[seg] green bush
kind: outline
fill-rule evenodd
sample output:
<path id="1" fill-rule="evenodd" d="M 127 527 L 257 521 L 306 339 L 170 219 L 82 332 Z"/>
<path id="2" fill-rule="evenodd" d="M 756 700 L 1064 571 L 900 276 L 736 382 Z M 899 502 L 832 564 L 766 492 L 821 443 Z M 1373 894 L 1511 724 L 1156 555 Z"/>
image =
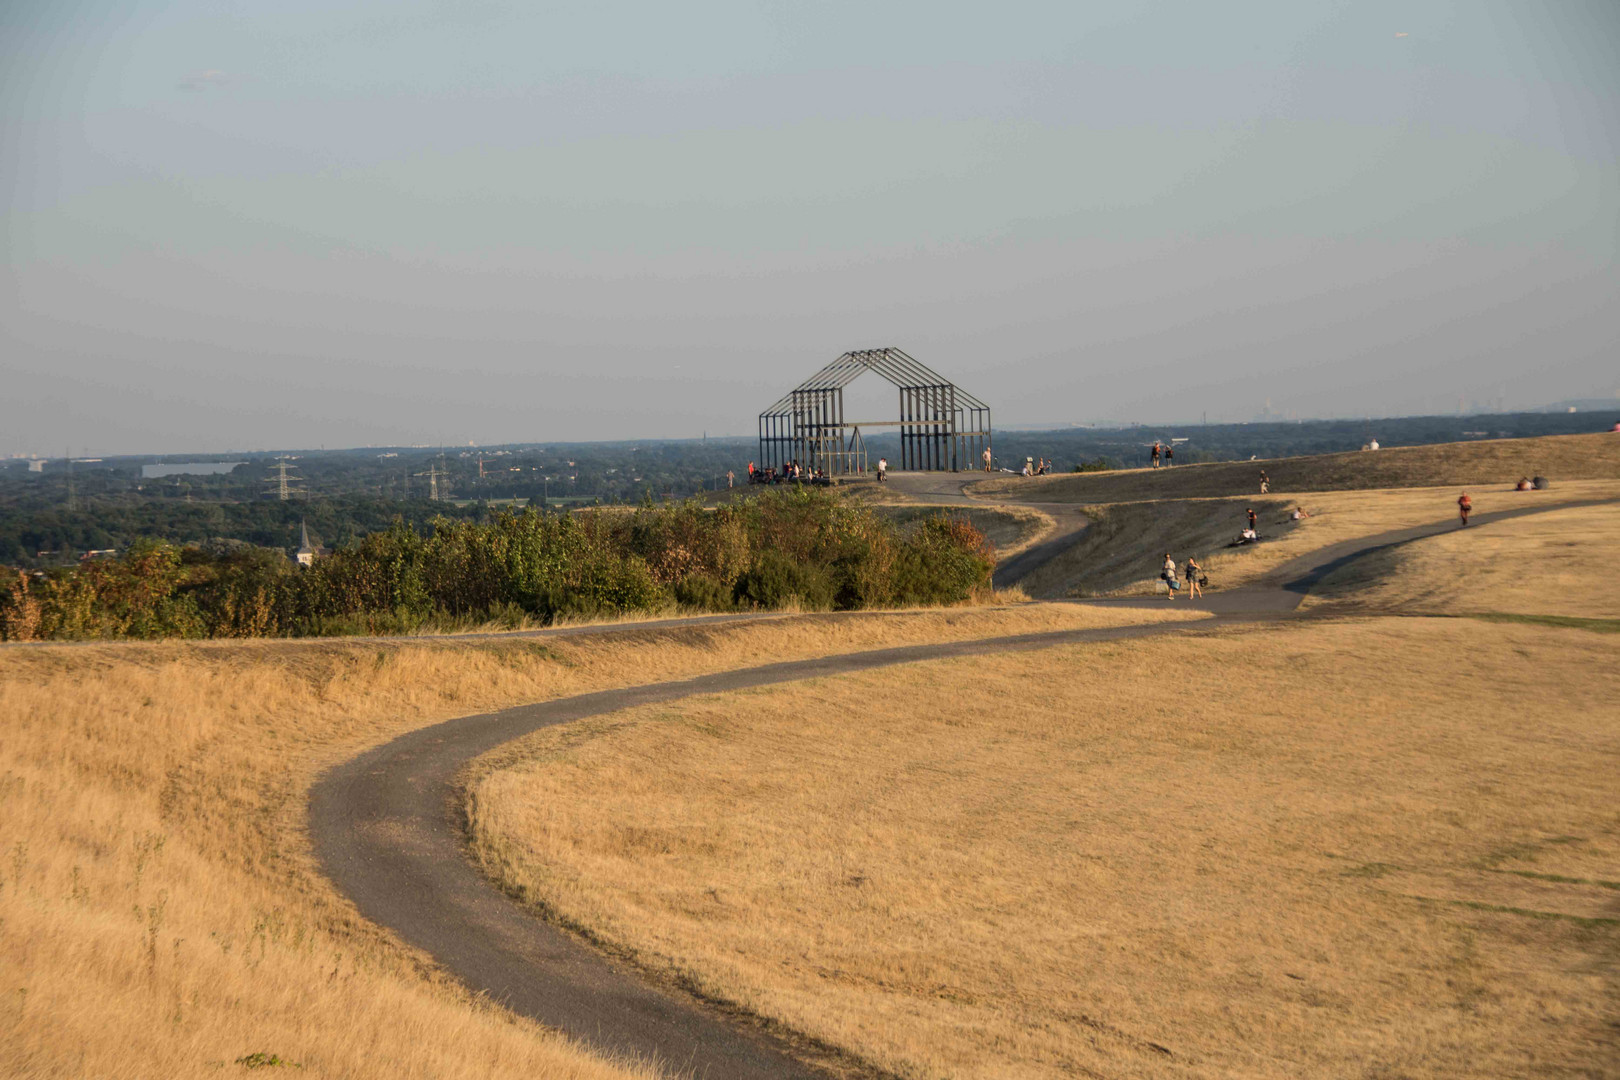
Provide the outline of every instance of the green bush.
<path id="1" fill-rule="evenodd" d="M 736 606 L 734 586 L 715 577 L 702 574 L 694 574 L 676 583 L 674 587 L 674 595 L 677 602 L 683 607 L 712 612 L 732 611 Z"/>
<path id="2" fill-rule="evenodd" d="M 760 554 L 755 563 L 740 579 L 735 590 L 738 601 L 749 606 L 768 609 L 795 606 L 808 611 L 826 610 L 832 607 L 836 592 L 835 586 L 827 567 L 813 563 L 801 562 L 778 550 L 766 550 Z"/>
<path id="3" fill-rule="evenodd" d="M 663 610 L 672 604 L 707 611 L 796 606 L 806 610 L 849 610 L 890 605 L 960 603 L 988 588 L 992 559 L 984 538 L 963 519 L 933 518 L 902 540 L 892 524 L 828 491 L 772 490 L 713 510 L 694 502 L 628 511 L 597 510 L 572 514 L 504 513 L 484 522 L 438 519 L 426 535 L 400 520 L 302 568 L 276 550 L 237 545 L 214 549 L 142 541 L 119 557 L 41 573 L 8 572 L 0 589 L 0 636 L 8 640 L 366 634 L 393 634 L 494 622 L 514 626 L 564 615 L 612 615 Z"/>

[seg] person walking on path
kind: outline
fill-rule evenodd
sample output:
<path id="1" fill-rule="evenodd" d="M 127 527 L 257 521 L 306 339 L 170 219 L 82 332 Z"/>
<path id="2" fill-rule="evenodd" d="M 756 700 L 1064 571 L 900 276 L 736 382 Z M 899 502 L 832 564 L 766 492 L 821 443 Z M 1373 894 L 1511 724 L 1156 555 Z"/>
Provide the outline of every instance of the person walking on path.
<path id="1" fill-rule="evenodd" d="M 881 484 L 886 482 L 886 475 L 888 466 L 886 457 L 880 457 L 877 466 L 878 480 Z"/>
<path id="2" fill-rule="evenodd" d="M 1161 446 L 1160 442 L 1156 440 L 1152 445 L 1150 453 L 1151 467 L 1156 469 L 1160 467 L 1161 453 Z"/>
<path id="3" fill-rule="evenodd" d="M 1188 590 L 1188 599 L 1196 599 L 1202 595 L 1202 590 L 1199 582 L 1199 578 L 1202 568 L 1190 554 L 1184 562 L 1184 574 Z"/>
<path id="4" fill-rule="evenodd" d="M 1248 527 L 1250 531 L 1257 531 L 1257 515 L 1254 509 L 1251 507 L 1246 510 L 1247 515 Z"/>
<path id="5" fill-rule="evenodd" d="M 728 470 L 726 476 L 728 489 L 733 488 L 734 484 L 735 474 L 733 470 Z"/>
<path id="6" fill-rule="evenodd" d="M 1179 586 L 1176 573 L 1176 565 L 1168 552 L 1164 557 L 1164 562 L 1161 575 L 1167 586 L 1167 599 L 1173 600 L 1175 593 Z"/>
<path id="7" fill-rule="evenodd" d="M 1260 493 L 1265 494 L 1269 493 L 1270 480 L 1268 475 L 1263 468 L 1260 472 Z"/>
<path id="8" fill-rule="evenodd" d="M 1467 492 L 1463 492 L 1457 501 L 1460 517 L 1462 527 L 1466 527 L 1469 523 L 1469 517 L 1472 510 L 1472 502 Z"/>
<path id="9" fill-rule="evenodd" d="M 987 445 L 981 454 L 985 472 L 989 474 L 992 470 L 992 449 Z"/>
<path id="10" fill-rule="evenodd" d="M 1164 448 L 1164 464 L 1167 468 L 1173 466 L 1173 444 L 1167 444 Z"/>

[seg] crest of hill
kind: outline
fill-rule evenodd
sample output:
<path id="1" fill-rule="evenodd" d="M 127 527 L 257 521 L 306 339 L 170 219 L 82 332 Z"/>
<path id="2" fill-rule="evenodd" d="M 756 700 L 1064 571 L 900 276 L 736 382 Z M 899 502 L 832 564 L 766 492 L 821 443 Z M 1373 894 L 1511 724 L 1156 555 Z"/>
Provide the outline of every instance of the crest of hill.
<path id="1" fill-rule="evenodd" d="M 1620 433 L 1607 433 L 1450 443 L 1311 456 L 1186 465 L 1163 469 L 1137 469 L 1036 478 L 1004 477 L 982 481 L 968 487 L 971 494 L 992 497 L 1016 493 L 1026 499 L 1041 502 L 1107 503 L 1252 494 L 1257 491 L 1259 470 L 1268 472 L 1273 493 L 1513 483 L 1523 476 L 1545 476 L 1553 480 L 1620 478 Z"/>

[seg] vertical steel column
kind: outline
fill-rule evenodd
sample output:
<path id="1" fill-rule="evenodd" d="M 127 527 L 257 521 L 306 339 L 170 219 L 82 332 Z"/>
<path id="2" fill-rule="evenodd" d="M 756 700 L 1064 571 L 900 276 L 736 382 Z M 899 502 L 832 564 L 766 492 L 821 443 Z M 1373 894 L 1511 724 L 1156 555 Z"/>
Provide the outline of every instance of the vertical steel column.
<path id="1" fill-rule="evenodd" d="M 908 400 L 909 394 L 907 388 L 902 387 L 899 392 L 901 407 L 901 468 L 910 469 L 909 455 L 909 427 L 906 422 L 909 418 Z"/>
<path id="2" fill-rule="evenodd" d="M 928 404 L 928 418 L 931 422 L 928 433 L 928 468 L 932 471 L 936 471 L 940 468 L 939 421 L 939 387 L 930 385 L 925 391 Z"/>
<path id="3" fill-rule="evenodd" d="M 938 427 L 933 424 L 929 424 L 922 432 L 922 459 L 925 470 L 932 471 L 935 466 L 935 445 L 933 445 L 933 432 L 938 431 Z M 922 418 L 933 420 L 933 387 L 922 387 Z"/>
<path id="4" fill-rule="evenodd" d="M 902 469 L 915 469 L 917 465 L 916 458 L 915 425 L 909 423 L 902 428 L 903 435 Z M 907 387 L 901 393 L 903 404 L 902 419 L 913 422 L 916 418 L 916 403 L 914 389 Z"/>
<path id="5" fill-rule="evenodd" d="M 845 437 L 844 432 L 844 423 L 843 392 L 842 387 L 835 389 L 834 410 L 839 452 L 838 473 L 842 475 L 851 471 L 847 466 L 847 460 L 841 452 L 844 448 Z"/>

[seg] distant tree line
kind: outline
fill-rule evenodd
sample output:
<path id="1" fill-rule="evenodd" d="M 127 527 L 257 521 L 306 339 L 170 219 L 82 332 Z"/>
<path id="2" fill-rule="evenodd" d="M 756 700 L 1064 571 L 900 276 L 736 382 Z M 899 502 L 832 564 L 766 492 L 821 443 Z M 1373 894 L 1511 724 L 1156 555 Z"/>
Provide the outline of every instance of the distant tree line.
<path id="1" fill-rule="evenodd" d="M 76 561 L 79 555 L 92 549 L 126 549 L 141 539 L 162 539 L 178 545 L 205 544 L 226 548 L 234 541 L 291 553 L 300 545 L 300 526 L 306 523 L 314 542 L 330 547 L 343 546 L 368 533 L 387 528 L 397 517 L 421 529 L 436 517 L 477 521 L 489 515 L 488 507 L 416 500 L 405 502 L 373 498 L 352 497 L 303 501 L 264 500 L 233 503 L 184 502 L 177 500 L 118 501 L 81 499 L 77 510 L 55 505 L 31 509 L 0 507 L 0 564 L 28 567 L 44 567 Z"/>
<path id="2" fill-rule="evenodd" d="M 709 511 L 696 502 L 569 514 L 497 513 L 482 521 L 437 518 L 424 530 L 400 519 L 300 568 L 280 550 L 250 546 L 221 549 L 141 539 L 117 557 L 46 570 L 10 569 L 0 587 L 0 638 L 12 641 L 290 636 L 400 632 L 572 615 L 624 614 L 680 608 L 707 612 L 791 607 L 820 610 L 959 603 L 988 591 L 994 554 L 982 535 L 963 519 L 939 516 L 904 534 L 868 509 L 824 491 L 784 490 L 762 493 Z"/>

